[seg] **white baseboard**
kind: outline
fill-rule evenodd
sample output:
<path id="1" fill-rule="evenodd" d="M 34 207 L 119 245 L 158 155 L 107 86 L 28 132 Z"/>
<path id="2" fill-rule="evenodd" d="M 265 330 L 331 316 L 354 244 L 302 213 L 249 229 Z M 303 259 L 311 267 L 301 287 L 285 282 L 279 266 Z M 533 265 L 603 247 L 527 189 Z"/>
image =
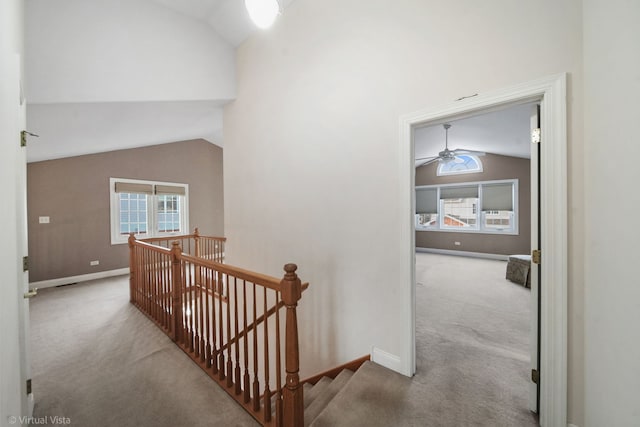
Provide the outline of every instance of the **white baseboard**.
<path id="1" fill-rule="evenodd" d="M 37 288 L 46 288 L 86 281 L 122 275 L 128 274 L 130 270 L 127 266 L 126 268 L 124 268 L 99 272 L 67 277 L 53 279 L 29 283 L 30 289 Z"/>
<path id="2" fill-rule="evenodd" d="M 567 427 L 579 427 L 577 425 L 573 424 L 568 424 Z"/>
<path id="3" fill-rule="evenodd" d="M 509 255 L 494 254 L 488 253 L 483 253 L 464 251 L 451 250 L 430 248 L 416 248 L 416 252 L 430 253 L 439 254 L 468 257 L 479 258 L 491 259 L 496 260 L 508 261 Z"/>
<path id="4" fill-rule="evenodd" d="M 386 352 L 376 347 L 372 347 L 371 358 L 372 361 L 380 365 L 397 372 L 401 372 L 401 359 L 397 356 Z"/>

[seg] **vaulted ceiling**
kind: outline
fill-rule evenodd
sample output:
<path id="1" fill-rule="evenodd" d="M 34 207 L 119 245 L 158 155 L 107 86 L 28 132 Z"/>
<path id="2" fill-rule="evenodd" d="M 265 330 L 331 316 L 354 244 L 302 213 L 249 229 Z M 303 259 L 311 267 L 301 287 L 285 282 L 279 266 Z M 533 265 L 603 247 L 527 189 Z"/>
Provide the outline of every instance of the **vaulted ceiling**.
<path id="1" fill-rule="evenodd" d="M 235 98 L 235 49 L 257 30 L 249 19 L 242 0 L 67 0 L 26 0 L 26 84 L 28 129 L 41 136 L 29 142 L 28 161 L 36 161 L 199 138 L 223 146 L 223 106 Z M 452 122 L 450 133 L 450 148 L 463 148 L 528 158 L 528 143 L 530 106 L 520 106 Z M 440 124 L 418 128 L 415 133 L 416 158 L 436 155 L 444 147 L 444 132 Z M 279 0 L 281 11 L 295 0 Z"/>
<path id="2" fill-rule="evenodd" d="M 531 127 L 530 122 L 535 103 L 527 103 L 458 119 L 453 119 L 446 122 L 452 125 L 448 133 L 449 149 L 463 149 L 524 158 L 530 158 L 530 139 Z M 418 128 L 414 131 L 415 159 L 437 156 L 439 151 L 443 150 L 445 146 L 445 131 L 441 122 Z M 423 163 L 416 161 L 416 165 Z"/>
<path id="3" fill-rule="evenodd" d="M 29 162 L 192 139 L 201 138 L 218 145 L 223 146 L 222 112 L 224 105 L 235 98 L 235 49 L 258 29 L 250 22 L 242 0 L 75 0 L 27 0 L 25 11 L 26 28 L 25 41 L 25 84 L 28 129 L 41 136 L 29 142 L 27 153 Z M 294 0 L 280 0 L 281 11 Z"/>
<path id="4" fill-rule="evenodd" d="M 235 47 L 239 46 L 246 38 L 256 31 L 256 28 L 250 20 L 246 11 L 243 0 L 153 0 L 184 14 L 207 23 L 225 40 Z M 281 11 L 295 0 L 278 0 Z"/>

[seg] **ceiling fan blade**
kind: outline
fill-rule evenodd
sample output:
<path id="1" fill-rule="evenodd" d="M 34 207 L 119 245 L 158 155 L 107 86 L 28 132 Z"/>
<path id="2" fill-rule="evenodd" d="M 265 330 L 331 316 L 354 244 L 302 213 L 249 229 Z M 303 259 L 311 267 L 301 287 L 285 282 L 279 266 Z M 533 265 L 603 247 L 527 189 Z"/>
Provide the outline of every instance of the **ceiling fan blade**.
<path id="1" fill-rule="evenodd" d="M 415 160 L 418 161 L 424 160 L 424 162 L 416 166 L 416 168 L 419 167 L 427 165 L 437 161 L 441 159 L 440 158 L 439 156 L 435 156 L 437 157 L 418 159 Z"/>
<path id="2" fill-rule="evenodd" d="M 470 150 L 462 149 L 456 149 L 451 151 L 455 154 L 453 155 L 470 154 L 471 154 L 479 156 L 483 156 L 486 155 L 486 152 Z"/>

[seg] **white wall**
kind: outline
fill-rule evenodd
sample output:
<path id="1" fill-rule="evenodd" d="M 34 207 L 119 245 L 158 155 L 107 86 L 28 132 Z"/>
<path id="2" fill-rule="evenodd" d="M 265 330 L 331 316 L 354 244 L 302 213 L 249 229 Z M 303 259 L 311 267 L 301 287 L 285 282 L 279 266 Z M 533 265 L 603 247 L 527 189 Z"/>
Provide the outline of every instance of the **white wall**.
<path id="1" fill-rule="evenodd" d="M 28 24 L 26 41 L 28 82 L 27 95 L 30 103 L 137 101 L 219 100 L 235 98 L 234 49 L 204 23 L 188 17 L 150 0 L 26 0 L 26 15 Z"/>
<path id="2" fill-rule="evenodd" d="M 639 50 L 640 30 L 640 3 L 636 1 L 599 1 L 589 0 L 584 2 L 584 36 L 585 154 L 586 164 L 585 185 L 588 189 L 585 208 L 587 214 L 585 232 L 586 255 L 585 266 L 585 426 L 640 426 L 640 342 L 637 337 L 640 323 L 640 278 L 638 274 L 638 241 L 640 237 L 634 222 L 620 221 L 615 218 L 633 218 L 640 207 L 637 184 L 640 177 L 637 160 L 640 156 L 640 148 L 637 125 L 640 114 L 640 57 Z"/>
<path id="3" fill-rule="evenodd" d="M 4 186 L 3 196 L 5 200 L 0 207 L 0 223 L 5 225 L 2 235 L 2 243 L 0 251 L 0 269 L 2 276 L 0 283 L 0 426 L 8 426 L 11 416 L 26 415 L 26 403 L 21 376 L 19 321 L 20 312 L 19 305 L 23 300 L 20 294 L 19 278 L 22 274 L 21 259 L 17 251 L 22 249 L 20 236 L 18 234 L 18 223 L 16 203 L 19 198 L 17 193 L 19 169 L 19 109 L 19 61 L 17 55 L 23 53 L 23 42 L 22 38 L 23 24 L 22 1 L 18 0 L 0 1 L 0 80 L 0 178 Z"/>
<path id="4" fill-rule="evenodd" d="M 270 31 L 247 41 L 238 51 L 238 99 L 225 108 L 225 230 L 228 238 L 227 261 L 280 276 L 283 263 L 297 262 L 301 278 L 311 283 L 300 307 L 303 374 L 310 374 L 369 353 L 373 346 L 399 357 L 406 364 L 410 338 L 402 323 L 408 300 L 403 242 L 400 237 L 401 212 L 396 191 L 401 182 L 398 116 L 421 109 L 438 107 L 466 95 L 485 92 L 565 71 L 570 73 L 569 154 L 581 158 L 581 69 L 581 3 L 577 1 L 510 2 L 505 0 L 475 1 L 375 0 L 365 3 L 357 0 L 295 1 Z M 570 254 L 570 280 L 569 421 L 581 426 L 583 409 L 582 370 L 582 325 L 572 316 L 582 311 L 582 261 L 580 252 Z M 572 209 L 582 204 L 582 169 L 570 162 L 569 177 Z M 583 246 L 580 208 L 570 227 L 571 247 Z"/>

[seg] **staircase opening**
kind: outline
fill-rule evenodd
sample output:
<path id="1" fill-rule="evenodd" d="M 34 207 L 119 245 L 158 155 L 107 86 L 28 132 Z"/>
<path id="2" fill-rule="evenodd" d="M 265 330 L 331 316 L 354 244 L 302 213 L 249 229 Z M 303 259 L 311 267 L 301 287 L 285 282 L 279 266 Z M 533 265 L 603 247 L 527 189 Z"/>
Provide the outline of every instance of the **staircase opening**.
<path id="1" fill-rule="evenodd" d="M 130 258 L 130 301 L 146 315 L 163 331 L 196 363 L 252 416 L 261 424 L 267 426 L 302 426 L 304 421 L 303 390 L 299 377 L 299 359 L 297 316 L 297 304 L 309 283 L 303 284 L 296 274 L 297 266 L 291 263 L 284 266 L 285 274 L 281 279 L 223 264 L 225 238 L 200 236 L 197 229 L 193 234 L 168 238 L 137 240 L 132 233 L 129 238 Z"/>

